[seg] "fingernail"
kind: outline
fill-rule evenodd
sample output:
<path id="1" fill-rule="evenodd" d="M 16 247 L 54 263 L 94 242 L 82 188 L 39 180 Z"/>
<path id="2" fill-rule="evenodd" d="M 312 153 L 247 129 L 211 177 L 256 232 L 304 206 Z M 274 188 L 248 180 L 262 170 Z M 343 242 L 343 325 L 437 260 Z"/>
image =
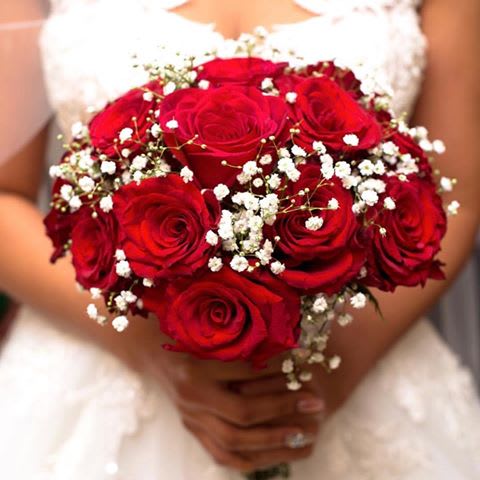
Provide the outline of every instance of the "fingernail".
<path id="1" fill-rule="evenodd" d="M 298 411 L 302 413 L 321 413 L 324 409 L 324 402 L 320 399 L 313 398 L 309 399 L 303 399 L 298 402 L 297 407 Z"/>
<path id="2" fill-rule="evenodd" d="M 302 448 L 314 442 L 314 438 L 312 435 L 299 432 L 289 434 L 285 438 L 285 445 L 290 448 L 295 449 Z"/>

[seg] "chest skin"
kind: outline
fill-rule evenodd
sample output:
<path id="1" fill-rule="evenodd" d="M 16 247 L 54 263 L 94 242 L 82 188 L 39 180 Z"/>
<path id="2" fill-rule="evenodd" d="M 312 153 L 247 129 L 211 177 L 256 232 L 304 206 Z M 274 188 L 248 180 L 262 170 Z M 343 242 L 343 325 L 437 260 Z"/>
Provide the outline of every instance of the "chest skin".
<path id="1" fill-rule="evenodd" d="M 276 24 L 289 24 L 303 21 L 311 18 L 312 14 L 299 6 L 292 0 L 191 0 L 172 11 L 190 20 L 206 24 L 211 23 L 215 24 L 217 31 L 227 38 L 237 38 L 243 32 L 252 32 L 257 26 L 261 25 L 269 29 Z"/>

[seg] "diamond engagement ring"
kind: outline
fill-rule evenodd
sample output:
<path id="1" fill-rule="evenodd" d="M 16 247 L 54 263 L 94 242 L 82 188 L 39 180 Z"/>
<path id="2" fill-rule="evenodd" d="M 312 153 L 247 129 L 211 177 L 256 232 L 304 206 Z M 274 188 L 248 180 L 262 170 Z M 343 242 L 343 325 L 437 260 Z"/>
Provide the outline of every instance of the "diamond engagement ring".
<path id="1" fill-rule="evenodd" d="M 297 449 L 305 447 L 308 443 L 308 441 L 306 437 L 303 433 L 294 433 L 296 434 L 289 435 L 286 439 L 286 444 L 289 448 L 293 449 Z"/>

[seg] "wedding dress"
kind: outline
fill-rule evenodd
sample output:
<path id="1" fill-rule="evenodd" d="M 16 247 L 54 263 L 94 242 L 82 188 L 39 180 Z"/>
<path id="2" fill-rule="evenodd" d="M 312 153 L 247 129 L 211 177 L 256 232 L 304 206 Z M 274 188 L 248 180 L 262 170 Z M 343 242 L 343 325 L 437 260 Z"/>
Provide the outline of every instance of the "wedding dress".
<path id="1" fill-rule="evenodd" d="M 158 386 L 130 371 L 112 356 L 68 333 L 57 331 L 44 317 L 26 306 L 21 310 L 0 358 L 0 478 L 13 480 L 234 480 L 242 477 L 215 464 L 194 437 L 183 428 L 176 410 Z M 470 376 L 426 321 L 419 321 L 369 374 L 344 407 L 325 423 L 312 458 L 293 464 L 293 480 L 472 480 L 480 478 L 480 407 Z M 201 24 L 187 20 L 171 10 L 187 0 L 52 0 L 52 14 L 43 29 L 41 40 L 45 73 L 51 103 L 64 130 L 83 117 L 88 106 L 95 107 L 145 80 L 141 71 L 133 68 L 131 54 L 136 53 L 140 61 L 173 59 L 175 51 L 199 55 L 214 49 L 227 53 L 232 43 L 216 31 L 214 24 Z M 392 88 L 396 112 L 410 112 L 422 81 L 426 44 L 419 25 L 419 0 L 295 0 L 297 4 L 313 14 L 310 20 L 272 27 L 266 41 L 280 50 L 292 49 L 309 61 L 336 58 L 358 70 L 373 72 Z M 159 45 L 166 45 L 159 58 Z"/>

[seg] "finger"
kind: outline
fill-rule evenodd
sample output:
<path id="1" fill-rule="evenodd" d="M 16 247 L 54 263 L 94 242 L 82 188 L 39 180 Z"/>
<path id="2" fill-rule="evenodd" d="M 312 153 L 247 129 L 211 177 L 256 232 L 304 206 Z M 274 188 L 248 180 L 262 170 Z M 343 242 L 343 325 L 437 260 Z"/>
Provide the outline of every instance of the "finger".
<path id="1" fill-rule="evenodd" d="M 230 387 L 236 392 L 245 396 L 256 396 L 268 394 L 283 393 L 287 391 L 287 383 L 285 375 L 280 375 L 276 375 L 263 378 L 240 382 L 236 382 Z"/>
<path id="2" fill-rule="evenodd" d="M 246 453 L 245 456 L 248 462 L 254 466 L 253 470 L 265 469 L 266 468 L 283 463 L 289 463 L 307 458 L 311 456 L 314 450 L 314 445 L 309 445 L 305 447 L 296 449 L 288 448 L 283 448 L 269 451 L 265 451 Z"/>
<path id="3" fill-rule="evenodd" d="M 212 457 L 217 464 L 221 466 L 234 469 L 243 472 L 249 472 L 254 470 L 255 468 L 251 462 L 240 455 L 223 449 L 202 429 L 198 428 L 198 426 L 186 420 L 184 423 L 185 427 L 194 434 L 203 446 Z"/>
<path id="4" fill-rule="evenodd" d="M 272 427 L 261 426 L 248 429 L 240 428 L 230 424 L 214 416 L 208 414 L 192 415 L 187 412 L 182 412 L 183 418 L 212 437 L 215 442 L 224 450 L 236 452 L 268 450 L 283 448 L 291 443 L 293 439 L 298 438 L 300 434 L 307 445 L 314 442 L 318 432 L 318 423 L 311 423 L 303 428 L 296 427 L 294 424 L 288 426 L 280 425 Z"/>
<path id="5" fill-rule="evenodd" d="M 247 427 L 266 423 L 273 420 L 284 417 L 301 414 L 310 415 L 322 413 L 325 408 L 324 401 L 319 397 L 307 392 L 288 392 L 281 394 L 274 394 L 262 395 L 254 397 L 247 397 L 225 391 L 210 403 L 210 412 L 231 423 L 238 426 Z M 217 403 L 221 400 L 222 403 Z"/>

